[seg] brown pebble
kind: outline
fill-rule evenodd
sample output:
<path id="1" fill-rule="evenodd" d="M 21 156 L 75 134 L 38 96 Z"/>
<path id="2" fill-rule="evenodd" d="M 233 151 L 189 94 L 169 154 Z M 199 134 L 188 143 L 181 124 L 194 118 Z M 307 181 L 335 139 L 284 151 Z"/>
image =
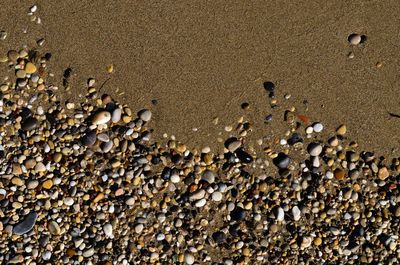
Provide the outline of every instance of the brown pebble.
<path id="1" fill-rule="evenodd" d="M 343 180 L 345 177 L 345 172 L 343 170 L 339 169 L 335 169 L 334 173 L 334 177 L 338 180 Z"/>
<path id="2" fill-rule="evenodd" d="M 95 198 L 93 201 L 95 203 L 99 202 L 101 200 L 104 198 L 104 194 L 103 193 L 99 193 Z"/>
<path id="3" fill-rule="evenodd" d="M 25 67 L 25 72 L 28 74 L 32 74 L 36 72 L 37 70 L 36 66 L 32 63 L 28 62 Z"/>

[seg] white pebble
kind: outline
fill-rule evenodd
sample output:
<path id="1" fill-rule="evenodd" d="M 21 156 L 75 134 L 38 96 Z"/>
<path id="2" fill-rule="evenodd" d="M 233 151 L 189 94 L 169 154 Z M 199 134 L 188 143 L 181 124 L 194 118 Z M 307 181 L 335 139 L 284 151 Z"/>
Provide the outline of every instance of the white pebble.
<path id="1" fill-rule="evenodd" d="M 277 211 L 277 217 L 276 215 L 277 221 L 281 222 L 284 221 L 284 211 L 280 206 Z"/>
<path id="2" fill-rule="evenodd" d="M 188 253 L 185 253 L 184 257 L 185 263 L 190 265 L 193 264 L 194 264 L 194 256 L 191 254 L 187 252 Z"/>
<path id="3" fill-rule="evenodd" d="M 321 132 L 323 129 L 323 125 L 320 123 L 318 122 L 314 124 L 313 127 L 313 131 L 317 133 Z"/>
<path id="4" fill-rule="evenodd" d="M 212 194 L 212 200 L 218 202 L 222 200 L 222 193 L 217 191 L 213 193 Z"/>
<path id="5" fill-rule="evenodd" d="M 103 227 L 104 234 L 108 237 L 111 238 L 113 237 L 113 228 L 111 224 L 105 224 Z"/>
<path id="6" fill-rule="evenodd" d="M 195 206 L 199 208 L 203 207 L 206 203 L 207 202 L 205 198 L 201 199 L 197 201 L 196 200 Z"/>
<path id="7" fill-rule="evenodd" d="M 305 131 L 307 135 L 308 134 L 309 134 L 313 133 L 314 129 L 312 128 L 314 127 L 308 126 Z"/>
<path id="8" fill-rule="evenodd" d="M 64 204 L 67 206 L 71 206 L 75 203 L 74 202 L 73 198 L 69 197 L 66 197 L 64 200 Z"/>
<path id="9" fill-rule="evenodd" d="M 180 182 L 180 178 L 178 174 L 173 174 L 170 179 L 171 179 L 171 182 L 174 183 L 179 183 Z"/>
<path id="10" fill-rule="evenodd" d="M 292 209 L 293 219 L 296 221 L 300 220 L 301 216 L 301 212 L 299 208 L 297 207 L 299 206 L 294 206 Z"/>
<path id="11" fill-rule="evenodd" d="M 35 13 L 37 10 L 37 5 L 33 5 L 30 9 L 31 14 L 32 13 Z"/>

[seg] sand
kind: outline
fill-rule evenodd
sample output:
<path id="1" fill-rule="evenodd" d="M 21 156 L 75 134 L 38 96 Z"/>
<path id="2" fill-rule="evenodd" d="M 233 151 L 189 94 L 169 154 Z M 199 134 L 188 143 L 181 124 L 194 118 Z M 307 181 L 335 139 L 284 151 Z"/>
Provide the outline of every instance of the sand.
<path id="1" fill-rule="evenodd" d="M 51 67 L 58 81 L 68 66 L 73 70 L 71 80 L 72 91 L 63 96 L 79 101 L 76 95 L 81 94 L 88 76 L 94 77 L 101 82 L 108 78 L 106 66 L 113 63 L 114 72 L 102 91 L 115 95 L 124 92 L 116 99 L 130 105 L 132 109 L 151 108 L 154 114 L 155 137 L 161 139 L 163 133 L 174 134 L 177 138 L 193 145 L 203 146 L 208 145 L 215 149 L 221 148 L 222 144 L 216 141 L 224 126 L 244 114 L 255 124 L 253 139 L 277 135 L 283 131 L 283 126 L 270 127 L 264 123 L 264 117 L 271 112 L 262 83 L 267 80 L 275 82 L 281 108 L 295 106 L 314 120 L 320 120 L 330 132 L 341 123 L 347 124 L 350 138 L 357 140 L 363 149 L 373 150 L 383 155 L 399 152 L 399 139 L 400 119 L 390 117 L 387 112 L 400 113 L 399 100 L 397 96 L 399 65 L 399 40 L 398 17 L 400 3 L 393 1 L 308 1 L 279 1 L 239 3 L 220 1 L 195 2 L 181 1 L 168 2 L 158 1 L 58 1 L 29 1 L 25 3 L 9 0 L 4 0 L 0 20 L 1 29 L 9 33 L 5 41 L 0 42 L 1 52 L 26 44 L 34 46 L 33 40 L 44 37 L 46 41 L 42 49 L 51 51 L 54 59 Z M 369 38 L 363 47 L 350 47 L 346 37 L 353 32 L 364 34 Z M 29 24 L 28 4 L 38 4 L 42 25 Z M 250 102 L 250 111 L 244 112 L 239 106 L 244 101 Z M 211 121 L 217 116 L 223 122 L 216 127 Z M 308 100 L 308 113 L 304 109 L 303 100 Z M 284 94 L 292 94 L 288 102 L 283 99 Z M 158 99 L 158 106 L 152 106 L 151 99 Z M 354 59 L 347 58 L 348 52 L 354 52 Z M 382 68 L 376 68 L 376 62 L 382 62 Z M 24 28 L 28 28 L 27 34 L 22 33 Z"/>

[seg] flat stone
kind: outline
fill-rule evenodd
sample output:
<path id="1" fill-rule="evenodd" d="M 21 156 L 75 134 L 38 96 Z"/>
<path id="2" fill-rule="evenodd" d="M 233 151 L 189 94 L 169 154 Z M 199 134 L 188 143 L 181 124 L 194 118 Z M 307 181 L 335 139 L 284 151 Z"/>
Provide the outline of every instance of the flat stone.
<path id="1" fill-rule="evenodd" d="M 17 186 L 21 186 L 24 185 L 24 182 L 21 178 L 15 177 L 13 179 L 12 177 L 11 183 Z"/>
<path id="2" fill-rule="evenodd" d="M 189 198 L 192 201 L 196 201 L 204 198 L 205 194 L 206 193 L 204 189 L 201 189 L 191 194 Z"/>
<path id="3" fill-rule="evenodd" d="M 72 206 L 74 203 L 74 199 L 71 197 L 68 197 L 64 198 L 64 204 L 67 206 Z"/>
<path id="4" fill-rule="evenodd" d="M 202 180 L 206 181 L 207 183 L 211 184 L 215 182 L 215 175 L 213 171 L 209 170 L 205 170 L 202 176 Z"/>
<path id="5" fill-rule="evenodd" d="M 313 125 L 313 131 L 317 133 L 318 133 L 322 132 L 323 128 L 324 128 L 322 124 L 318 122 L 314 124 Z"/>
<path id="6" fill-rule="evenodd" d="M 35 212 L 31 211 L 24 219 L 24 220 L 16 225 L 13 229 L 13 233 L 18 235 L 22 235 L 28 232 L 33 229 L 34 226 L 38 216 Z"/>
<path id="7" fill-rule="evenodd" d="M 42 162 L 38 162 L 35 167 L 35 171 L 38 172 L 44 172 L 46 171 L 46 167 Z"/>
<path id="8" fill-rule="evenodd" d="M 130 198 L 129 198 L 125 201 L 126 205 L 130 206 L 134 205 L 135 201 L 136 200 L 132 197 Z"/>
<path id="9" fill-rule="evenodd" d="M 147 122 L 151 120 L 152 116 L 152 115 L 151 111 L 147 109 L 145 109 L 141 110 L 138 114 L 140 119 L 144 121 L 145 122 Z"/>
<path id="10" fill-rule="evenodd" d="M 96 125 L 100 125 L 108 123 L 111 119 L 111 114 L 107 111 L 100 111 L 93 115 L 92 120 L 92 124 Z"/>
<path id="11" fill-rule="evenodd" d="M 30 189 L 36 189 L 34 188 L 38 187 L 39 183 L 37 180 L 33 180 L 29 182 L 28 181 L 27 188 Z"/>
<path id="12" fill-rule="evenodd" d="M 205 207 L 206 202 L 207 202 L 205 198 L 204 198 L 202 199 L 201 199 L 195 202 L 195 206 L 199 208 L 203 207 L 204 205 Z"/>

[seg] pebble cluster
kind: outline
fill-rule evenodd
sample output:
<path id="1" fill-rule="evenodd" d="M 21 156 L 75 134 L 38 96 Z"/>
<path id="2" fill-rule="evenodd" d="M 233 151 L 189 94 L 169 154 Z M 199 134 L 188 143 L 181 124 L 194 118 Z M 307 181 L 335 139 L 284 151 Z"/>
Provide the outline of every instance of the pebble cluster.
<path id="1" fill-rule="evenodd" d="M 237 124 L 224 128 L 230 135 L 224 142 L 224 153 L 213 153 L 208 146 L 199 150 L 188 146 L 173 138 L 162 144 L 151 140 L 152 130 L 147 127 L 152 118 L 152 111 L 144 109 L 135 114 L 128 106 L 120 104 L 107 94 L 99 95 L 95 79 L 88 79 L 85 101 L 80 104 L 60 101 L 58 88 L 47 82 L 49 54 L 41 54 L 38 50 L 10 50 L 0 61 L 8 67 L 13 75 L 5 78 L 0 87 L 0 264 L 9 264 L 294 264 L 397 264 L 400 259 L 400 158 L 389 161 L 370 152 L 359 152 L 357 144 L 346 138 L 347 127 L 343 124 L 325 141 L 319 135 L 324 129 L 323 123 L 312 121 L 292 108 L 282 113 L 290 132 L 278 141 L 260 142 L 264 152 L 258 154 L 248 145 L 246 137 L 252 130 L 251 124 L 242 117 Z M 263 84 L 271 100 L 271 107 L 276 107 L 276 87 L 271 81 Z M 355 37 L 348 41 L 354 45 L 361 43 L 361 38 Z M 244 111 L 250 107 L 248 102 L 241 104 Z M 266 117 L 266 122 L 273 122 L 271 114 Z M 29 11 L 33 14 L 37 10 L 35 6 Z M 106 70 L 112 72 L 111 66 Z"/>

